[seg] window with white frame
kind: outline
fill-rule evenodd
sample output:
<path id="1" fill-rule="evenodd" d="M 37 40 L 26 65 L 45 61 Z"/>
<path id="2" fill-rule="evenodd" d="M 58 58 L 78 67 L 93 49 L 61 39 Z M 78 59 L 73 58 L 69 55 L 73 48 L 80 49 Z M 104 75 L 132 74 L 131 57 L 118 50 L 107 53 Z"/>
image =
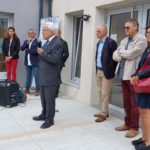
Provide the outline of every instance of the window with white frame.
<path id="1" fill-rule="evenodd" d="M 80 17 L 74 16 L 73 31 L 73 49 L 72 64 L 72 73 L 71 78 L 72 76 L 72 81 L 77 82 L 75 83 L 79 83 L 80 79 L 81 71 L 81 63 L 82 47 L 82 42 L 83 26 L 83 21 L 82 17 L 78 16 Z"/>

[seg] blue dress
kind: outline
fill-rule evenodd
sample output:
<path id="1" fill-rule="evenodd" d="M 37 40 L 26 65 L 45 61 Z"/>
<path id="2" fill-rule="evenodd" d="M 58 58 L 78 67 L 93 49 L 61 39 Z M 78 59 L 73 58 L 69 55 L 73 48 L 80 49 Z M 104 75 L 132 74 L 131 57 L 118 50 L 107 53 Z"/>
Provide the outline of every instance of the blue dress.
<path id="1" fill-rule="evenodd" d="M 146 71 L 139 73 L 139 70 L 143 65 L 147 57 L 150 53 L 150 47 L 147 47 L 141 58 L 141 60 L 140 60 L 138 68 L 135 74 L 133 75 L 136 75 L 140 78 L 138 79 L 143 79 L 149 77 L 150 77 L 150 70 L 146 70 Z M 137 93 L 136 96 L 137 94 L 136 98 L 137 96 L 137 103 L 138 107 L 143 108 L 149 108 L 150 110 L 150 93 Z"/>

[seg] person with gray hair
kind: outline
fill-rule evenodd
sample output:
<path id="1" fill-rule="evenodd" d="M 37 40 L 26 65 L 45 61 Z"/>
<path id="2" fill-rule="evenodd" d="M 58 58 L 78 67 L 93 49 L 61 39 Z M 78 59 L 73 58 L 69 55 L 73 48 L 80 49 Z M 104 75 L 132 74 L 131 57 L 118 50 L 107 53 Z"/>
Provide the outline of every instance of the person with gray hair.
<path id="1" fill-rule="evenodd" d="M 32 80 L 32 75 L 34 76 L 35 80 L 35 96 L 39 96 L 40 94 L 39 76 L 39 69 L 38 65 L 39 61 L 39 56 L 37 52 L 37 48 L 40 47 L 41 47 L 41 41 L 40 41 L 36 38 L 35 37 L 36 33 L 35 33 L 34 29 L 29 29 L 28 32 L 28 39 L 24 41 L 23 45 L 21 46 L 21 50 L 24 51 L 25 51 L 25 55 L 24 64 L 26 68 L 26 80 L 25 91 L 26 93 L 30 93 L 30 88 Z"/>
<path id="2" fill-rule="evenodd" d="M 60 69 L 61 58 L 63 50 L 62 42 L 56 37 L 56 26 L 55 28 L 54 24 L 44 24 L 43 29 L 42 27 L 43 38 L 48 41 L 43 45 L 43 47 L 42 48 L 38 48 L 37 51 L 39 55 L 40 60 L 39 65 L 39 74 L 40 88 L 41 101 L 42 107 L 42 111 L 40 115 L 38 116 L 33 117 L 33 120 L 38 121 L 45 121 L 41 126 L 42 129 L 48 128 L 54 124 L 55 108 L 55 100 L 57 92 L 61 82 Z"/>
<path id="3" fill-rule="evenodd" d="M 117 63 L 112 58 L 113 53 L 117 48 L 117 44 L 114 40 L 107 37 L 107 29 L 106 25 L 99 25 L 96 32 L 97 39 L 99 39 L 97 44 L 96 51 L 96 55 L 95 59 L 96 63 L 96 80 L 99 93 L 100 108 L 101 112 L 93 116 L 97 117 L 95 121 L 98 122 L 102 122 L 106 120 L 106 119 L 109 115 L 108 108 L 108 104 L 110 99 L 110 95 L 112 87 L 112 80 L 114 77 L 116 67 Z"/>
<path id="4" fill-rule="evenodd" d="M 119 126 L 114 129 L 117 131 L 123 131 L 128 130 L 128 131 L 125 135 L 125 137 L 130 138 L 134 137 L 138 134 L 139 126 L 139 112 L 138 108 L 136 104 L 136 96 L 133 87 L 130 82 L 131 77 L 137 69 L 139 61 L 145 49 L 147 44 L 146 42 L 146 38 L 138 32 L 139 28 L 139 23 L 134 18 L 130 18 L 132 19 L 127 20 L 124 25 L 124 31 L 126 35 L 126 37 L 125 38 L 121 40 L 120 44 L 117 49 L 114 53 L 113 55 L 113 59 L 118 62 L 117 68 L 116 69 L 116 73 L 119 79 L 121 79 L 122 92 L 123 96 L 123 102 L 125 113 L 124 121 L 123 125 Z"/>

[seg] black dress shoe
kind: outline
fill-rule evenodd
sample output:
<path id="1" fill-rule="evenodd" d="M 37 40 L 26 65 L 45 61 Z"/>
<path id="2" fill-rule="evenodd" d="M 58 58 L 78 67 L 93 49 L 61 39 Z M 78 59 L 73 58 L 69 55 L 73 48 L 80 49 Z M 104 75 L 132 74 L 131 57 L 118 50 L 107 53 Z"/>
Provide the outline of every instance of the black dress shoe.
<path id="1" fill-rule="evenodd" d="M 150 145 L 148 146 L 146 146 L 144 142 L 143 143 L 136 145 L 135 148 L 137 150 L 150 150 Z"/>
<path id="2" fill-rule="evenodd" d="M 41 115 L 40 115 L 38 116 L 33 117 L 33 120 L 38 121 L 45 121 L 47 119 Z"/>
<path id="3" fill-rule="evenodd" d="M 141 137 L 140 139 L 139 137 L 139 139 L 132 141 L 132 144 L 135 146 L 140 144 L 144 142 Z"/>
<path id="4" fill-rule="evenodd" d="M 54 124 L 54 122 L 52 121 L 46 120 L 41 126 L 42 129 L 48 128 Z"/>

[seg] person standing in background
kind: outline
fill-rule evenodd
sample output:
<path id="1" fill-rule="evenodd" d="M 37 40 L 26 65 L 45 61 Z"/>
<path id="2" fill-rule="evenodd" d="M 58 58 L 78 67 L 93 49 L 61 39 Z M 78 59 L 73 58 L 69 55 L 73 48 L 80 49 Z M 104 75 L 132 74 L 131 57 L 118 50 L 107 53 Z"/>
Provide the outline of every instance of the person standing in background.
<path id="1" fill-rule="evenodd" d="M 69 56 L 68 44 L 67 43 L 61 36 L 61 31 L 59 28 L 56 34 L 57 37 L 59 38 L 63 45 L 63 52 L 62 57 L 62 61 L 60 65 L 62 66 L 60 66 L 62 70 L 63 67 L 65 67 L 65 63 L 67 59 Z"/>
<path id="2" fill-rule="evenodd" d="M 68 44 L 67 43 L 61 36 L 61 31 L 59 28 L 56 34 L 57 38 L 58 37 L 62 43 L 63 47 L 63 51 L 61 59 L 60 68 L 62 72 L 62 68 L 65 67 L 65 63 L 67 59 L 69 56 Z M 58 97 L 60 87 L 59 86 L 56 96 Z"/>
<path id="3" fill-rule="evenodd" d="M 107 29 L 106 25 L 99 25 L 96 32 L 97 39 L 99 39 L 98 43 L 97 44 L 96 55 L 95 59 L 96 63 L 96 80 L 99 93 L 100 108 L 101 112 L 93 116 L 97 117 L 95 121 L 98 122 L 104 122 L 109 115 L 108 106 L 109 103 L 112 86 L 112 82 L 115 75 L 115 71 L 117 63 L 112 58 L 113 53 L 117 48 L 117 43 L 112 39 L 108 37 L 107 36 Z"/>
<path id="4" fill-rule="evenodd" d="M 142 137 L 136 140 L 132 141 L 132 144 L 135 146 L 136 150 L 150 150 L 150 93 L 137 93 L 137 104 L 139 108 L 141 123 L 142 133 Z M 137 80 L 145 79 L 150 77 L 150 69 L 148 69 L 144 71 L 140 71 L 140 70 L 143 66 L 146 61 L 149 63 L 146 65 L 149 65 L 150 59 L 150 26 L 149 24 L 146 28 L 146 33 L 145 33 L 147 40 L 147 47 L 144 52 L 140 61 L 138 68 L 135 73 L 132 77 L 130 81 L 133 86 L 135 84 Z"/>
<path id="5" fill-rule="evenodd" d="M 130 83 L 131 76 L 133 75 L 136 70 L 138 66 L 139 61 L 145 49 L 147 44 L 146 42 L 146 38 L 142 35 L 138 33 L 139 29 L 139 23 L 133 18 L 126 21 L 124 27 L 125 33 L 127 37 L 122 40 L 119 46 L 115 52 L 114 51 L 113 58 L 114 60 L 119 62 L 116 71 L 116 73 L 119 79 L 121 79 L 122 90 L 123 96 L 123 101 L 125 113 L 124 124 L 120 126 L 115 128 L 115 130 L 120 131 L 129 130 L 125 136 L 129 138 L 134 137 L 138 134 L 139 124 L 139 112 L 138 108 L 136 104 L 135 93 L 133 87 Z"/>
<path id="6" fill-rule="evenodd" d="M 34 76 L 35 80 L 35 87 L 36 85 L 35 89 L 36 93 L 35 91 L 35 96 L 39 96 L 40 94 L 39 76 L 39 65 L 38 67 L 39 61 L 39 54 L 37 52 L 37 48 L 40 47 L 41 47 L 41 42 L 36 38 L 35 37 L 35 31 L 33 29 L 29 29 L 28 34 L 28 39 L 24 41 L 23 45 L 21 46 L 21 50 L 24 51 L 25 51 L 25 57 L 24 64 L 26 67 L 26 84 L 25 89 L 26 87 L 25 91 L 26 93 L 30 93 L 30 88 L 32 80 L 32 75 Z"/>
<path id="7" fill-rule="evenodd" d="M 16 73 L 18 61 L 19 55 L 20 45 L 20 41 L 15 32 L 15 28 L 13 27 L 9 27 L 7 32 L 7 36 L 8 37 L 4 38 L 2 45 L 2 50 L 5 60 L 3 61 L 5 61 L 7 76 L 7 80 L 11 80 L 16 81 Z"/>

